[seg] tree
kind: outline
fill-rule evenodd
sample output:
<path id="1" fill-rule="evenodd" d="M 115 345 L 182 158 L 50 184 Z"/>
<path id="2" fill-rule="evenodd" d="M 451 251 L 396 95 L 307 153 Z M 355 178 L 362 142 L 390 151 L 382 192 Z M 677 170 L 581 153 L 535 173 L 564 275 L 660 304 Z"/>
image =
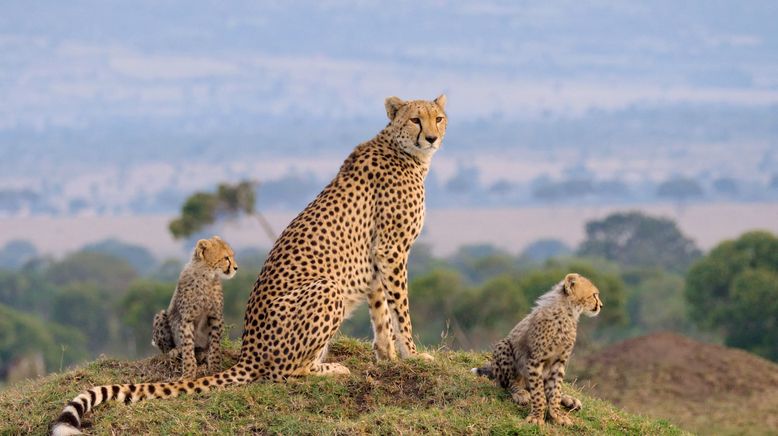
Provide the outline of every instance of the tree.
<path id="1" fill-rule="evenodd" d="M 40 314 L 48 313 L 51 303 L 51 298 L 58 291 L 55 287 L 44 279 L 43 275 L 36 271 L 0 271 L 0 304 L 4 304 L 15 309 L 31 312 L 36 312 Z"/>
<path id="2" fill-rule="evenodd" d="M 735 179 L 726 177 L 716 179 L 713 183 L 713 187 L 716 192 L 723 195 L 730 196 L 736 196 L 739 192 L 739 188 L 738 183 Z"/>
<path id="3" fill-rule="evenodd" d="M 684 294 L 684 277 L 678 274 L 666 273 L 659 269 L 634 271 L 626 276 L 624 281 L 628 281 L 627 306 L 632 331 L 627 332 L 631 335 L 645 334 L 652 332 L 667 330 L 686 332 L 692 331 Z"/>
<path id="4" fill-rule="evenodd" d="M 411 281 L 409 285 L 409 297 L 411 317 L 413 321 L 414 335 L 419 337 L 422 343 L 429 344 L 439 344 L 443 334 L 447 333 L 460 340 L 458 345 L 462 346 L 463 337 L 460 326 L 454 316 L 454 308 L 457 301 L 469 290 L 461 274 L 454 270 L 443 268 L 438 268 Z"/>
<path id="5" fill-rule="evenodd" d="M 130 286 L 126 294 L 120 301 L 118 305 L 118 311 L 121 317 L 122 323 L 129 330 L 131 341 L 134 345 L 136 355 L 143 355 L 152 351 L 150 343 L 152 322 L 154 315 L 160 310 L 166 309 L 175 289 L 175 283 L 150 280 L 146 279 L 133 282 Z"/>
<path id="6" fill-rule="evenodd" d="M 459 165 L 455 174 L 446 182 L 445 187 L 449 192 L 456 194 L 468 194 L 480 189 L 480 170 L 474 165 Z"/>
<path id="7" fill-rule="evenodd" d="M 37 317 L 17 311 L 0 304 L 0 373 L 2 373 L 13 360 L 24 356 L 30 353 L 42 353 L 49 370 L 59 369 L 60 365 L 65 366 L 86 358 L 85 343 L 85 338 L 79 331 L 57 324 L 44 322 Z"/>
<path id="8" fill-rule="evenodd" d="M 474 245 L 466 245 L 459 248 L 455 254 L 448 259 L 449 263 L 471 283 L 478 284 L 482 283 L 485 279 L 508 272 L 514 269 L 517 261 L 511 255 L 500 249 L 488 244 L 476 244 Z"/>
<path id="9" fill-rule="evenodd" d="M 107 239 L 102 241 L 85 246 L 81 251 L 106 254 L 111 255 L 126 261 L 140 274 L 147 274 L 156 266 L 157 262 L 153 255 L 144 247 L 137 245 L 126 243 L 116 239 Z"/>
<path id="10" fill-rule="evenodd" d="M 582 178 L 578 178 L 552 182 L 536 185 L 533 189 L 532 194 L 534 198 L 543 201 L 554 201 L 563 200 L 569 198 L 581 198 L 593 194 L 595 190 L 594 184 L 591 180 Z"/>
<path id="11" fill-rule="evenodd" d="M 683 273 L 701 253 L 692 240 L 684 236 L 672 220 L 648 216 L 638 212 L 612 214 L 602 220 L 589 221 L 586 225 L 586 238 L 577 251 L 580 256 L 601 257 L 627 267 L 659 268 Z"/>
<path id="12" fill-rule="evenodd" d="M 466 333 L 466 346 L 471 349 L 486 346 L 505 336 L 521 317 L 528 313 L 531 307 L 517 277 L 513 274 L 502 274 L 486 281 L 482 286 L 468 290 L 455 302 L 454 315 L 459 327 Z"/>
<path id="13" fill-rule="evenodd" d="M 51 319 L 56 322 L 79 330 L 88 339 L 87 343 L 89 350 L 95 353 L 104 351 L 107 346 L 112 345 L 114 350 L 119 348 L 117 342 L 119 325 L 114 315 L 115 313 L 113 305 L 114 299 L 110 292 L 97 288 L 95 284 L 72 284 L 64 287 L 53 297 Z"/>
<path id="14" fill-rule="evenodd" d="M 700 197 L 704 194 L 702 188 L 697 181 L 689 178 L 677 177 L 665 181 L 660 184 L 657 189 L 657 197 L 667 198 L 679 202 L 684 202 L 691 199 Z"/>
<path id="15" fill-rule="evenodd" d="M 0 251 L 0 268 L 17 269 L 21 267 L 30 260 L 37 256 L 38 252 L 34 244 L 25 240 L 11 240 L 4 245 Z"/>
<path id="16" fill-rule="evenodd" d="M 564 242 L 554 239 L 540 239 L 528 245 L 522 252 L 519 258 L 527 259 L 534 262 L 544 262 L 550 258 L 566 255 L 571 253 L 571 249 Z"/>
<path id="17" fill-rule="evenodd" d="M 726 342 L 730 345 L 746 349 L 773 360 L 778 361 L 778 272 L 761 269 L 744 271 L 736 277 L 732 284 L 732 306 L 729 311 L 726 324 L 728 331 Z"/>
<path id="18" fill-rule="evenodd" d="M 169 229 L 176 239 L 188 237 L 225 216 L 236 216 L 242 213 L 256 217 L 270 241 L 275 241 L 276 235 L 267 219 L 260 212 L 255 210 L 255 182 L 243 181 L 235 185 L 225 184 L 219 184 L 216 193 L 197 192 L 188 198 L 182 207 L 181 216 L 170 222 Z"/>
<path id="19" fill-rule="evenodd" d="M 723 331 L 727 344 L 740 347 L 778 361 L 778 284 L 778 237 L 766 231 L 755 231 L 744 234 L 736 240 L 722 242 L 707 255 L 692 266 L 687 275 L 685 293 L 692 319 L 703 328 Z"/>
<path id="20" fill-rule="evenodd" d="M 102 289 L 118 292 L 124 291 L 127 287 L 137 276 L 135 269 L 127 262 L 114 256 L 95 252 L 77 252 L 67 256 L 60 261 L 50 265 L 46 271 L 46 278 L 54 284 L 60 286 L 89 283 L 98 286 Z"/>

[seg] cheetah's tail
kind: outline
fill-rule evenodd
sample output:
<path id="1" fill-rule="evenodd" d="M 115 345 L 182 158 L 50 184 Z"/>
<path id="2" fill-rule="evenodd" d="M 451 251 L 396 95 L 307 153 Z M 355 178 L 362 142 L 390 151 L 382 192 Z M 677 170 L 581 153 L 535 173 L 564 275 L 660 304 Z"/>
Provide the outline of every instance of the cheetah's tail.
<path id="1" fill-rule="evenodd" d="M 490 379 L 494 379 L 494 375 L 491 364 L 487 364 L 482 367 L 478 368 L 472 368 L 471 371 L 472 373 L 480 376 L 484 376 Z"/>
<path id="2" fill-rule="evenodd" d="M 217 374 L 199 378 L 195 380 L 187 380 L 165 383 L 149 383 L 106 385 L 94 387 L 84 391 L 67 403 L 60 415 L 51 425 L 51 436 L 79 435 L 82 421 L 85 414 L 100 404 L 109 401 L 121 401 L 128 404 L 150 399 L 156 399 L 173 398 L 183 394 L 207 392 L 217 387 L 244 384 L 252 381 L 254 377 L 244 364 L 240 362 L 230 368 Z"/>

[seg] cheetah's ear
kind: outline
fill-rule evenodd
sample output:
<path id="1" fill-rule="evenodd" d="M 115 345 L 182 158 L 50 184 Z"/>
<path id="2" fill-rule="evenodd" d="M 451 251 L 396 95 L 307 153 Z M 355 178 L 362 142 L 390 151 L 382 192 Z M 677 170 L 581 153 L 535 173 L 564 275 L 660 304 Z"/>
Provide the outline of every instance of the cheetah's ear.
<path id="1" fill-rule="evenodd" d="M 205 239 L 202 239 L 197 242 L 194 254 L 195 259 L 204 259 L 204 255 L 206 250 L 210 247 L 211 243 L 210 241 Z"/>
<path id="2" fill-rule="evenodd" d="M 385 107 L 387 115 L 390 121 L 393 121 L 400 107 L 406 103 L 403 100 L 395 96 L 392 96 L 385 99 Z"/>
<path id="3" fill-rule="evenodd" d="M 569 295 L 572 291 L 575 285 L 577 280 L 580 276 L 576 273 L 569 273 L 571 274 L 567 274 L 564 280 L 564 284 L 563 289 L 566 294 Z"/>
<path id="4" fill-rule="evenodd" d="M 447 102 L 447 98 L 445 94 L 441 94 L 441 95 L 437 97 L 434 101 L 435 104 L 445 111 L 445 107 Z"/>

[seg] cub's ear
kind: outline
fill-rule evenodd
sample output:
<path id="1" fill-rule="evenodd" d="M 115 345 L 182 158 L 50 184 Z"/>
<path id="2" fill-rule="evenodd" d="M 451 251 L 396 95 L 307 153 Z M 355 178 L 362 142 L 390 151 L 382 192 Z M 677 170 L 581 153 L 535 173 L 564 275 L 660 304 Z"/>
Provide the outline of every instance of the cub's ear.
<path id="1" fill-rule="evenodd" d="M 222 237 L 221 239 L 218 235 L 213 235 L 211 239 L 217 241 L 222 241 Z"/>
<path id="2" fill-rule="evenodd" d="M 447 98 L 445 94 L 441 94 L 441 95 L 437 97 L 434 101 L 441 109 L 445 111 L 445 107 L 447 102 Z"/>
<path id="3" fill-rule="evenodd" d="M 575 273 L 569 273 L 571 274 L 567 274 L 564 280 L 564 284 L 563 288 L 565 293 L 569 295 L 572 291 L 576 283 L 578 278 L 580 277 L 579 274 Z"/>
<path id="4" fill-rule="evenodd" d="M 194 257 L 197 259 L 204 259 L 204 255 L 206 250 L 211 247 L 211 243 L 210 241 L 205 239 L 202 239 L 197 242 L 195 250 Z"/>
<path id="5" fill-rule="evenodd" d="M 399 109 L 405 102 L 401 99 L 395 96 L 386 98 L 385 103 L 385 107 L 387 115 L 390 121 L 393 121 Z"/>

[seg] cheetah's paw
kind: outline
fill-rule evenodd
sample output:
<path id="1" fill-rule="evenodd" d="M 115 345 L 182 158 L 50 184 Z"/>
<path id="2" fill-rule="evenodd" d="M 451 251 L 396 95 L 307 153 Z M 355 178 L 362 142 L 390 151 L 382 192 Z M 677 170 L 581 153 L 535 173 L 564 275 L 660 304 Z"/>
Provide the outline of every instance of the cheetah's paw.
<path id="1" fill-rule="evenodd" d="M 544 417 L 540 416 L 529 415 L 526 419 L 525 421 L 529 424 L 534 424 L 539 426 L 543 426 L 544 424 Z"/>

